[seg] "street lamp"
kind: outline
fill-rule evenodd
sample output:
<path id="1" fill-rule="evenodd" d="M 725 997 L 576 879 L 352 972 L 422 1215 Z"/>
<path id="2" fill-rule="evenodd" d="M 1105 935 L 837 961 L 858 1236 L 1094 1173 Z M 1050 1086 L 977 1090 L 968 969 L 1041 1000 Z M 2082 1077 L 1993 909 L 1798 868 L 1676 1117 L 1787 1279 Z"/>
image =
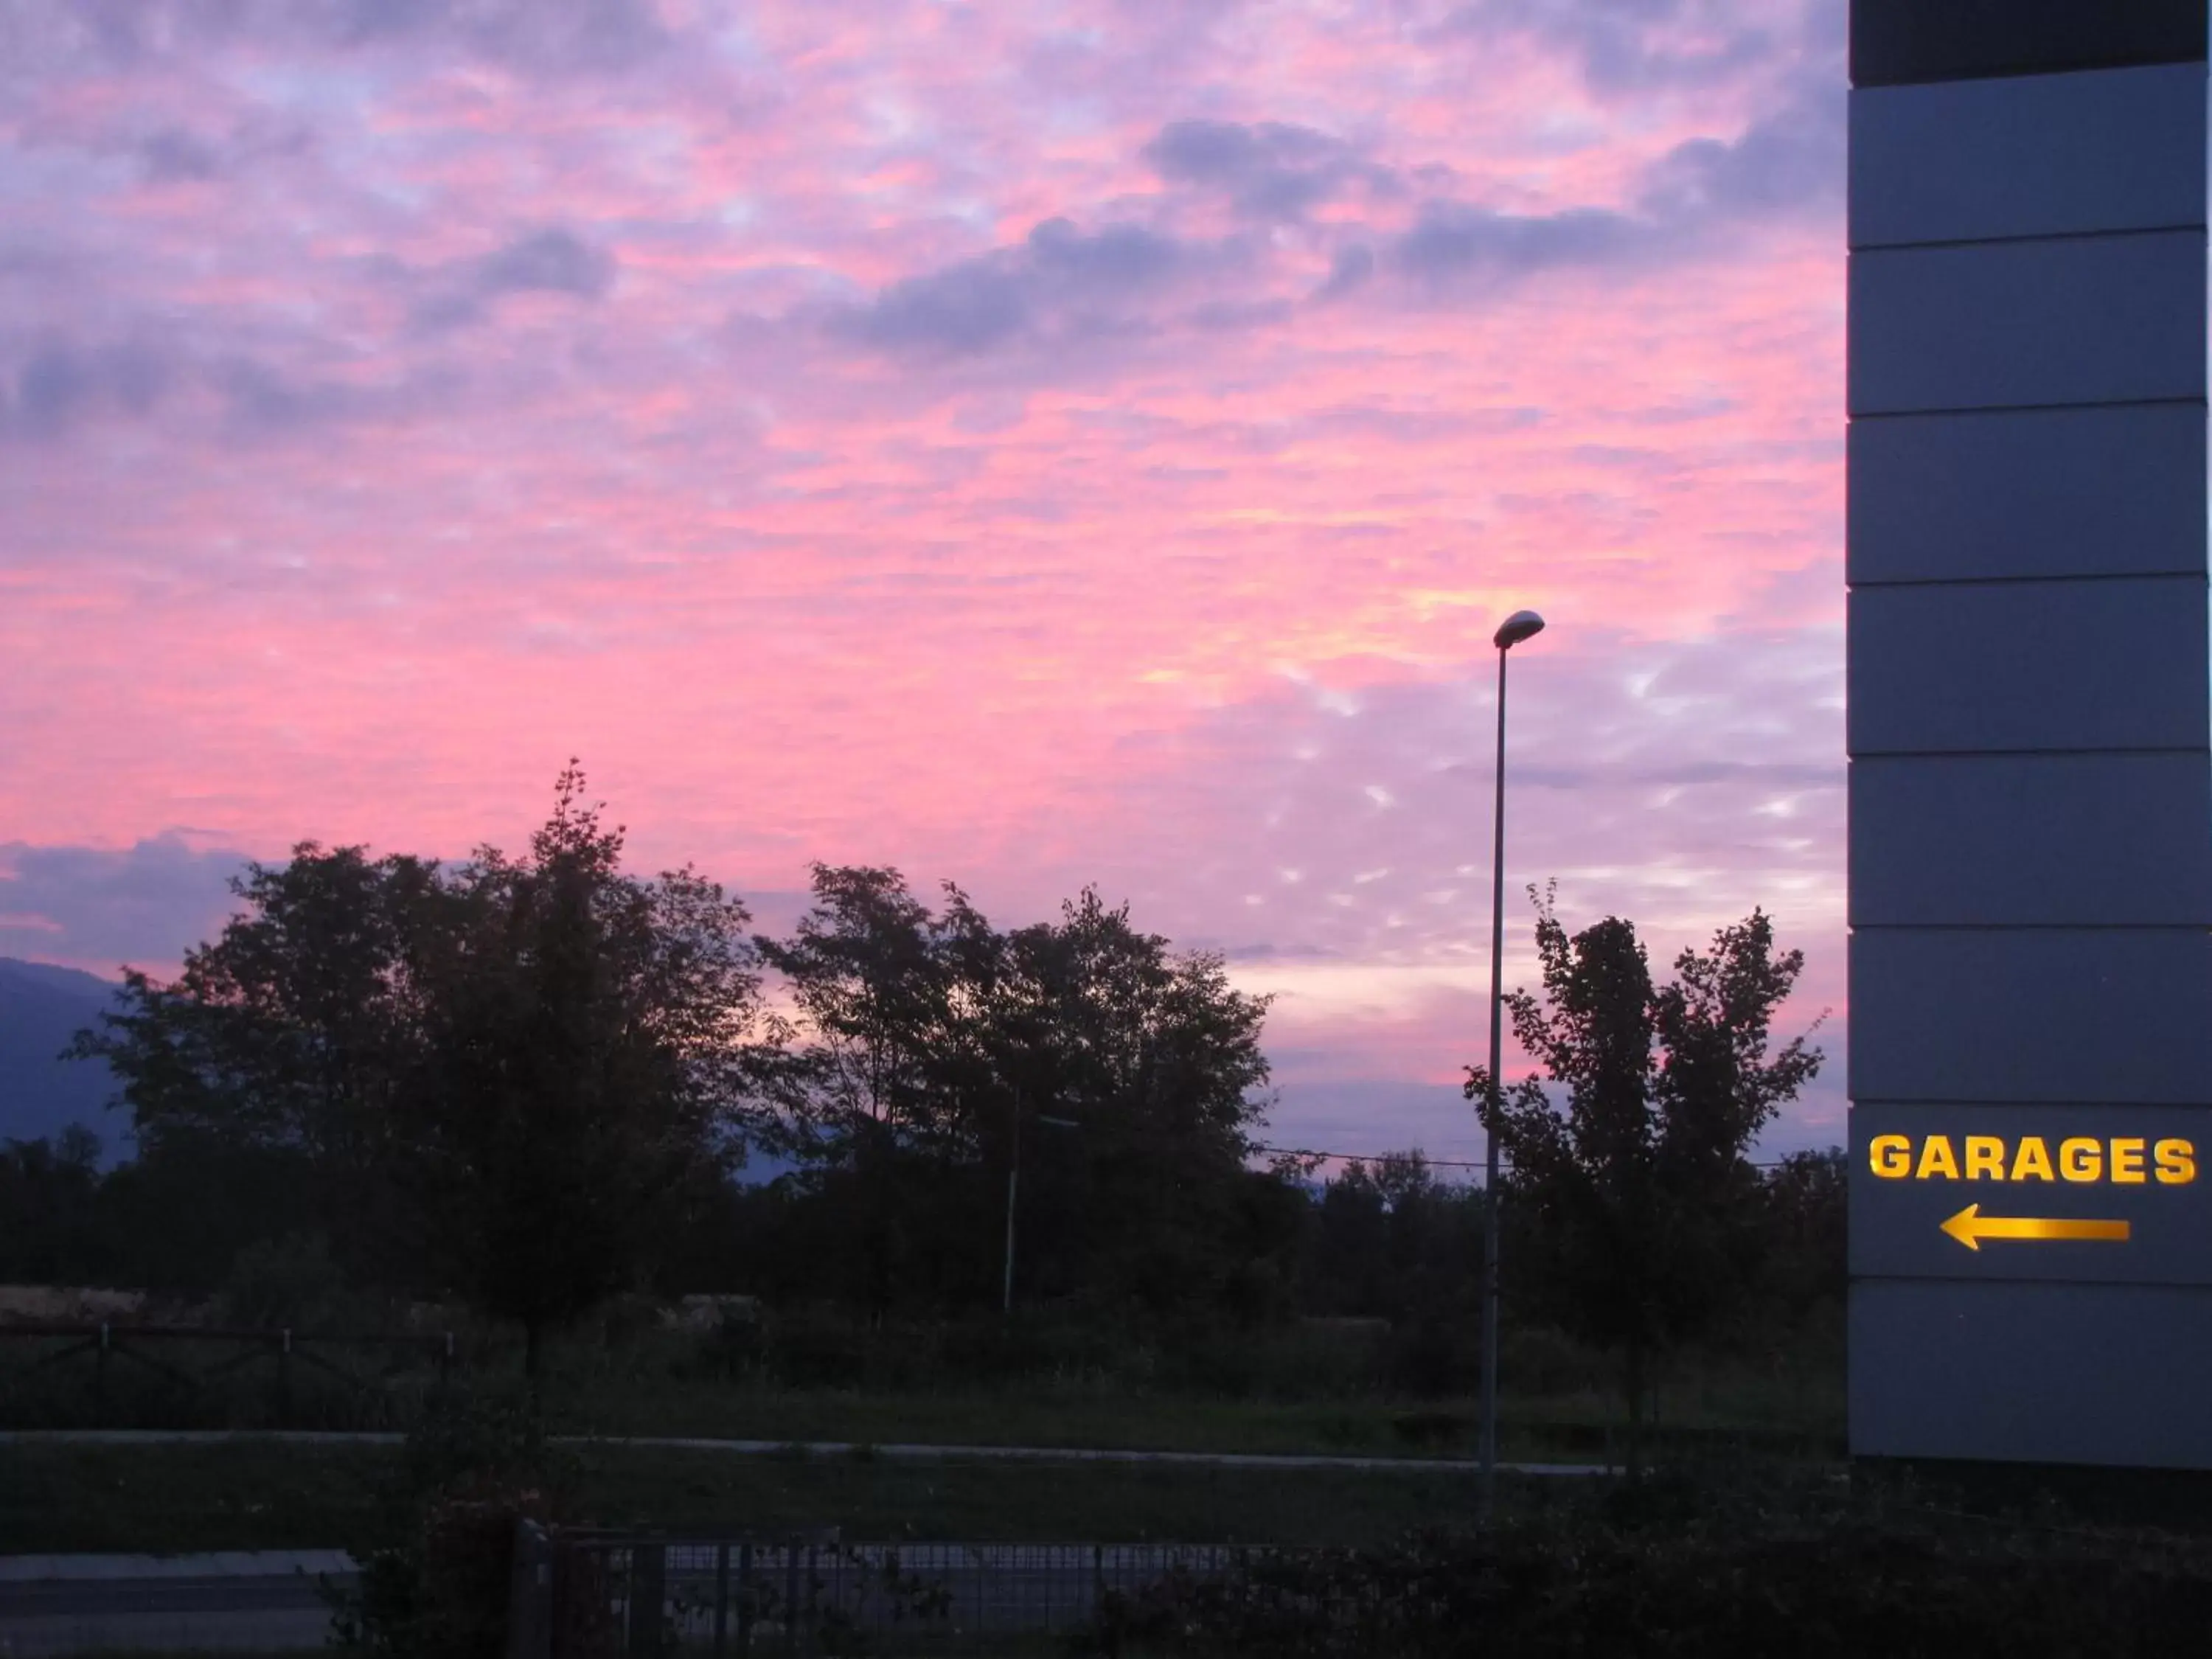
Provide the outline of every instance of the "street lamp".
<path id="1" fill-rule="evenodd" d="M 1016 1219 L 1020 1152 L 1021 1103 L 1018 1090 L 1014 1095 L 1008 1172 L 1002 1308 L 1003 1314 L 1010 1317 L 1013 1303 L 1016 1243 Z M 1039 1125 L 1074 1131 L 1083 1126 L 1077 1121 L 1040 1114 L 1036 1120 Z"/>
<path id="2" fill-rule="evenodd" d="M 1493 880 L 1488 1071 L 1491 1109 L 1486 1115 L 1485 1158 L 1485 1255 L 1482 1304 L 1482 1359 L 1480 1449 L 1482 1511 L 1486 1517 L 1494 1511 L 1497 1460 L 1498 1358 L 1500 1297 L 1499 1261 L 1500 1237 L 1499 1164 L 1496 1123 L 1501 1106 L 1502 975 L 1507 655 L 1511 648 L 1544 629 L 1545 620 L 1535 611 L 1523 609 L 1509 617 L 1492 636 L 1498 653 L 1498 724 L 1493 842 Z"/>

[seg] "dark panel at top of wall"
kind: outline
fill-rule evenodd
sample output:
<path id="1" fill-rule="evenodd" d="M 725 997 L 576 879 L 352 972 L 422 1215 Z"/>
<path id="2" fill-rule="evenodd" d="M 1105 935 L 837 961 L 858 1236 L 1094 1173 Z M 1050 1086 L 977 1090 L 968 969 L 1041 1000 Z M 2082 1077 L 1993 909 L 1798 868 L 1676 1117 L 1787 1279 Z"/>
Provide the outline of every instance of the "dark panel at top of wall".
<path id="1" fill-rule="evenodd" d="M 2203 59 L 2207 56 L 2207 0 L 1852 0 L 1850 27 L 1852 84 L 1865 87 L 2113 68 Z"/>

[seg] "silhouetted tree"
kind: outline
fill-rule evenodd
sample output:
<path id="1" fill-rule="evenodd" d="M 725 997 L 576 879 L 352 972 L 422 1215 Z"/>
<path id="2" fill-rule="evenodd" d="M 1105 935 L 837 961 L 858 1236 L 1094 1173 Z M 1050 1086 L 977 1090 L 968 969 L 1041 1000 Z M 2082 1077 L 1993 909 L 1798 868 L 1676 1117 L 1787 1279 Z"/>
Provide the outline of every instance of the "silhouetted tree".
<path id="1" fill-rule="evenodd" d="M 421 1060 L 421 1007 L 409 966 L 440 914 L 436 864 L 404 855 L 372 860 L 360 847 L 325 849 L 307 841 L 281 866 L 250 863 L 228 885 L 243 907 L 216 941 L 190 950 L 179 978 L 166 985 L 126 966 L 120 1012 L 103 1014 L 101 1029 L 78 1034 L 72 1054 L 105 1059 L 118 1075 L 143 1148 L 156 1149 L 165 1137 L 213 1133 L 234 1145 L 299 1150 L 330 1169 L 367 1169 L 390 1129 L 392 1103 Z"/>
<path id="2" fill-rule="evenodd" d="M 54 1141 L 9 1139 L 0 1147 L 0 1283 L 81 1284 L 88 1281 L 87 1266 L 99 1257 L 100 1141 L 90 1130 L 71 1124 Z"/>
<path id="3" fill-rule="evenodd" d="M 1560 1323 L 1621 1355 L 1632 1460 L 1638 1455 L 1650 1360 L 1670 1346 L 1703 1332 L 1743 1294 L 1756 1265 L 1762 1188 L 1747 1154 L 1755 1134 L 1817 1073 L 1822 1056 L 1800 1036 L 1768 1056 L 1771 1021 L 1802 970 L 1802 952 L 1775 953 L 1771 921 L 1761 912 L 1717 932 L 1711 951 L 1681 952 L 1672 984 L 1656 985 L 1632 924 L 1610 916 L 1569 937 L 1549 896 L 1533 890 L 1544 997 L 1517 990 L 1509 1000 L 1516 1035 L 1544 1073 L 1498 1095 L 1484 1067 L 1469 1067 L 1466 1088 L 1511 1167 L 1504 1201 L 1532 1209 L 1547 1247 L 1538 1259 L 1539 1289 Z M 1564 1089 L 1563 1102 L 1547 1093 L 1546 1080 Z"/>
<path id="4" fill-rule="evenodd" d="M 424 1058 L 416 1082 L 398 1102 L 396 1167 L 424 1200 L 435 1258 L 480 1308 L 523 1324 L 528 1370 L 536 1374 L 543 1333 L 639 1279 L 664 1210 L 703 1170 L 729 1171 L 743 1160 L 760 985 L 744 905 L 688 868 L 646 881 L 620 872 L 623 830 L 604 827 L 574 763 L 561 777 L 554 812 L 519 861 L 485 848 L 440 888 L 454 921 L 432 933 L 435 949 L 418 960 Z"/>
<path id="5" fill-rule="evenodd" d="M 851 1218 L 845 1242 L 856 1249 L 862 1297 L 879 1314 L 917 1283 L 944 1291 L 945 1269 L 979 1288 L 988 1231 L 981 1177 L 981 1126 L 1000 1091 L 984 1031 L 1003 944 L 957 889 L 947 883 L 944 911 L 933 915 L 892 868 L 813 866 L 814 905 L 786 941 L 763 935 L 755 941 L 763 959 L 785 978 L 798 1012 L 793 1042 L 778 1050 L 769 1071 L 783 1148 L 806 1165 L 816 1197 Z"/>
<path id="6" fill-rule="evenodd" d="M 944 1105 L 934 1072 L 951 1015 L 949 976 L 935 945 L 936 921 L 895 869 L 816 864 L 811 871 L 814 904 L 787 941 L 761 934 L 754 941 L 764 962 L 784 976 L 804 1023 L 807 1042 L 790 1055 L 781 1078 L 781 1097 L 803 1152 L 809 1139 L 842 1142 L 860 1136 L 862 1124 L 880 1125 L 894 1135 L 925 1136 L 940 1125 Z"/>
<path id="7" fill-rule="evenodd" d="M 1790 1154 L 1765 1173 L 1763 1189 L 1765 1243 L 1761 1279 L 1780 1312 L 1798 1319 L 1824 1304 L 1840 1303 L 1847 1289 L 1848 1159 L 1843 1147 Z"/>
<path id="8" fill-rule="evenodd" d="M 1443 1182 L 1419 1149 L 1349 1164 L 1314 1197 L 1304 1270 L 1305 1305 L 1316 1313 L 1387 1319 L 1391 1324 L 1389 1381 L 1414 1395 L 1441 1395 L 1470 1383 L 1480 1356 L 1472 1334 L 1480 1328 L 1478 1297 L 1482 1248 L 1482 1195 L 1477 1188 Z"/>
<path id="9" fill-rule="evenodd" d="M 374 860 L 358 846 L 326 850 L 308 841 L 282 866 L 251 864 L 228 884 L 241 906 L 216 940 L 192 947 L 176 981 L 166 984 L 127 967 L 117 1012 L 104 1014 L 100 1029 L 78 1032 L 70 1053 L 107 1060 L 133 1115 L 143 1167 L 118 1196 L 118 1205 L 150 1220 L 170 1214 L 180 1189 L 202 1187 L 209 1241 L 240 1224 L 225 1198 L 276 1198 L 271 1182 L 293 1185 L 307 1213 L 330 1212 L 333 1243 L 354 1273 L 410 1277 L 422 1267 L 403 1200 L 386 1178 L 397 1103 L 424 1062 L 422 992 L 412 966 L 450 916 L 435 863 L 403 855 Z"/>
<path id="10" fill-rule="evenodd" d="M 1218 954 L 1176 951 L 1166 939 L 1135 928 L 1127 906 L 1109 907 L 1087 888 L 1051 923 L 1039 923 L 1011 934 L 1000 1006 L 1013 1010 L 1025 1100 L 1083 1126 L 1061 1164 L 1071 1178 L 1065 1201 L 1038 1212 L 1058 1224 L 1036 1238 L 1047 1263 L 1057 1253 L 1073 1279 L 1091 1295 L 1161 1310 L 1213 1302 L 1247 1265 L 1226 1244 L 1241 1235 L 1240 1212 L 1252 1175 L 1253 1130 L 1264 1123 L 1270 1067 L 1259 1042 L 1269 999 L 1236 991 Z"/>
<path id="11" fill-rule="evenodd" d="M 623 831 L 604 828 L 574 763 L 560 777 L 553 813 L 520 860 L 486 847 L 460 867 L 303 843 L 283 867 L 252 866 L 233 886 L 245 907 L 215 941 L 195 947 L 173 984 L 129 973 L 119 1012 L 76 1040 L 76 1053 L 104 1057 L 120 1077 L 152 1176 L 172 1166 L 257 1170 L 274 1159 L 313 1184 L 336 1244 L 352 1241 L 352 1262 L 426 1288 L 458 1288 L 487 1312 L 520 1322 L 533 1369 L 544 1331 L 642 1272 L 662 1202 L 706 1170 L 724 1173 L 742 1156 L 762 1020 L 758 976 L 744 906 L 687 868 L 645 881 L 620 872 Z"/>
<path id="12" fill-rule="evenodd" d="M 1054 921 L 1001 933 L 952 885 L 935 914 L 913 896 L 896 870 L 816 866 L 813 909 L 787 941 L 760 939 L 761 953 L 789 982 L 800 1019 L 795 1042 L 776 1063 L 776 1097 L 789 1116 L 788 1149 L 805 1162 L 816 1194 L 850 1212 L 868 1302 L 882 1311 L 899 1285 L 924 1285 L 942 1298 L 977 1297 L 997 1282 L 1005 1178 L 1018 1135 L 1031 1203 L 1024 1203 L 1025 1280 L 1157 1307 L 1208 1297 L 1243 1271 L 1247 1300 L 1273 1297 L 1226 1242 L 1262 1214 L 1242 1194 L 1268 1067 L 1258 1042 L 1267 1000 L 1235 991 L 1218 957 L 1179 952 L 1087 890 Z M 1042 1115 L 1080 1125 L 1052 1140 L 1039 1133 Z"/>

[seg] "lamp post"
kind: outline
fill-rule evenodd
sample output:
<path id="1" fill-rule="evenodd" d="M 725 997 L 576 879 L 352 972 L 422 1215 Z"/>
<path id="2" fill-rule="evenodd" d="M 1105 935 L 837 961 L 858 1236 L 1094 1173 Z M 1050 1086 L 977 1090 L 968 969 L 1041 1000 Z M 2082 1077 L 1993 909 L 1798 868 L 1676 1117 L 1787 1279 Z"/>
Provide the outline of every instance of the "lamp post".
<path id="1" fill-rule="evenodd" d="M 1493 878 L 1488 1066 L 1490 1103 L 1485 1135 L 1485 1254 L 1482 1297 L 1482 1359 L 1480 1450 L 1481 1509 L 1486 1519 L 1494 1512 L 1496 1483 L 1499 1310 L 1500 1302 L 1499 1255 L 1500 1242 L 1499 1164 L 1496 1122 L 1504 1094 L 1501 1082 L 1503 916 L 1507 656 L 1512 647 L 1544 629 L 1543 617 L 1525 609 L 1509 617 L 1492 637 L 1498 653 L 1498 720 L 1493 842 Z"/>
<path id="2" fill-rule="evenodd" d="M 1016 1220 L 1020 1152 L 1021 1104 L 1019 1092 L 1016 1091 L 1013 1102 L 1006 1205 L 1002 1313 L 1011 1317 L 1013 1301 L 1016 1246 Z M 1072 1130 L 1082 1127 L 1079 1121 L 1039 1114 L 1036 1120 L 1039 1125 Z"/>

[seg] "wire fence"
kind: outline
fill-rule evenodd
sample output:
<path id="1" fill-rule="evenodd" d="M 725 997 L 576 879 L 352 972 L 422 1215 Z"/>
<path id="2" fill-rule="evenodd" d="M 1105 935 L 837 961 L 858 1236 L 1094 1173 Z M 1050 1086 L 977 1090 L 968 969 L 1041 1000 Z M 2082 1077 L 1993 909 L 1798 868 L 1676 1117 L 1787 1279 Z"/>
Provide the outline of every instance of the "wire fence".
<path id="1" fill-rule="evenodd" d="M 452 1333 L 313 1333 L 283 1329 L 29 1321 L 0 1325 L 0 1422 L 12 1427 L 105 1426 L 115 1413 L 161 1426 L 212 1425 L 237 1427 L 240 1418 L 255 1426 L 381 1427 L 391 1414 L 391 1390 L 403 1378 L 449 1382 L 460 1360 Z"/>
<path id="2" fill-rule="evenodd" d="M 834 1533 L 769 1540 L 692 1540 L 564 1533 L 548 1537 L 526 1525 L 518 1554 L 515 1659 L 677 1659 L 680 1656 L 1006 1653 L 1041 1651 L 1073 1631 L 1091 1627 L 1111 1597 L 1134 1598 L 1172 1577 L 1215 1578 L 1241 1569 L 1246 1553 L 1228 1546 L 1078 1544 L 1003 1545 L 845 1543 Z"/>
<path id="3" fill-rule="evenodd" d="M 1431 1170 L 1486 1170 L 1487 1160 L 1478 1158 L 1458 1159 L 1431 1157 L 1416 1147 L 1392 1152 L 1362 1152 L 1287 1146 L 1253 1141 L 1248 1144 L 1250 1152 L 1279 1157 L 1342 1164 L 1358 1163 L 1370 1166 L 1379 1165 L 1392 1158 L 1418 1156 L 1423 1166 Z M 1840 1147 L 1831 1147 L 1824 1151 L 1810 1149 L 1793 1155 L 1742 1160 L 1749 1168 L 1777 1170 L 1806 1158 L 1817 1158 L 1841 1152 Z M 1499 1165 L 1501 1174 L 1512 1174 L 1516 1169 L 1511 1158 L 1501 1156 Z"/>

